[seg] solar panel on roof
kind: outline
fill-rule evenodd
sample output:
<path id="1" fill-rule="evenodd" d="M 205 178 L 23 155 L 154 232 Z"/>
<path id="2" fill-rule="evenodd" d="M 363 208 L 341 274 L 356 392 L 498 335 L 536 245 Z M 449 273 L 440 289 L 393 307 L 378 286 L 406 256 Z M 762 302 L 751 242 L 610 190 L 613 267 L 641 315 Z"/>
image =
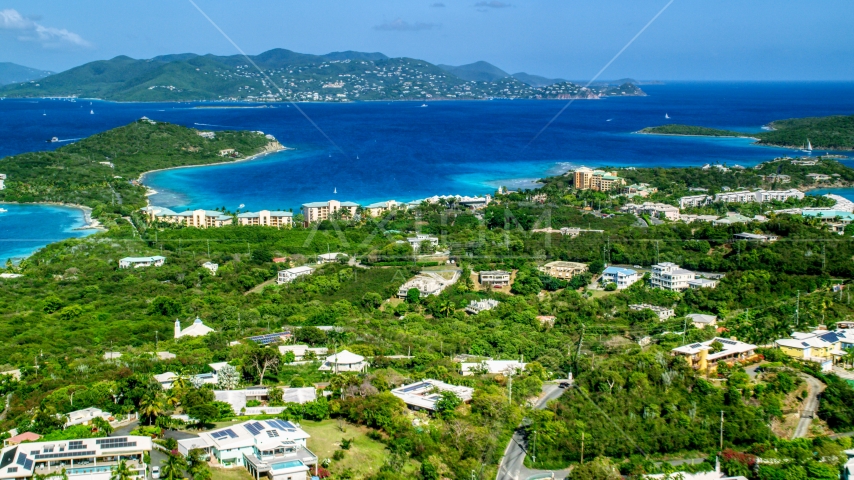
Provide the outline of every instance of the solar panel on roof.
<path id="1" fill-rule="evenodd" d="M 260 431 L 264 430 L 265 428 L 265 426 L 259 422 L 255 422 L 253 425 Z"/>
<path id="2" fill-rule="evenodd" d="M 702 344 L 697 343 L 695 344 L 690 345 L 691 348 L 698 348 L 702 347 Z"/>
<path id="3" fill-rule="evenodd" d="M 20 452 L 17 461 L 15 462 L 19 465 L 23 466 L 25 463 L 27 459 L 26 454 Z"/>
<path id="4" fill-rule="evenodd" d="M 257 436 L 260 432 L 260 430 L 256 428 L 254 424 L 250 423 L 246 423 L 245 428 L 250 431 L 250 433 Z"/>
<path id="5" fill-rule="evenodd" d="M 722 343 L 732 345 L 736 345 L 736 342 L 731 340 L 724 339 L 720 339 L 717 341 L 720 341 Z"/>
<path id="6" fill-rule="evenodd" d="M 277 437 L 279 436 L 277 430 L 267 430 L 267 434 L 269 438 Z"/>
<path id="7" fill-rule="evenodd" d="M 267 334 L 256 336 L 246 338 L 260 345 L 266 345 L 280 341 L 282 336 L 290 335 L 290 332 L 278 332 L 280 333 Z"/>
<path id="8" fill-rule="evenodd" d="M 31 460 L 27 459 L 25 463 L 24 468 L 28 470 L 31 470 L 33 466 L 33 460 Z"/>

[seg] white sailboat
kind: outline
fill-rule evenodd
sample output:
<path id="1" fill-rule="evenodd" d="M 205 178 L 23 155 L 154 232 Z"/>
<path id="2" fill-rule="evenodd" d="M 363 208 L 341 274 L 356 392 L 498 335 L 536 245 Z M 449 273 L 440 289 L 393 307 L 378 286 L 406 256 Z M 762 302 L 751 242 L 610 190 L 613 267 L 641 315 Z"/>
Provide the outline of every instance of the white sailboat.
<path id="1" fill-rule="evenodd" d="M 336 188 L 335 186 L 334 191 L 334 192 L 332 193 L 337 194 L 337 186 Z"/>
<path id="2" fill-rule="evenodd" d="M 90 110 L 90 114 L 94 114 L 94 110 Z"/>
<path id="3" fill-rule="evenodd" d="M 671 118 L 667 112 L 665 115 L 665 119 L 669 119 Z"/>
<path id="4" fill-rule="evenodd" d="M 808 138 L 807 140 L 807 144 L 806 149 L 808 152 L 812 152 L 813 149 L 812 148 L 811 143 Z"/>

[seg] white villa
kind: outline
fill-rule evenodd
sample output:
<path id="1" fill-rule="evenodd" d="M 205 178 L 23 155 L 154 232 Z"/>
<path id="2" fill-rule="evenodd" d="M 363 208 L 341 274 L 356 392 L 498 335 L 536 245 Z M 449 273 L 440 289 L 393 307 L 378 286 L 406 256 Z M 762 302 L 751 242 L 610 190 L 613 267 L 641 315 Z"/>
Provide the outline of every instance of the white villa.
<path id="1" fill-rule="evenodd" d="M 482 271 L 478 274 L 480 285 L 495 287 L 502 287 L 510 285 L 511 274 L 510 272 L 501 270 L 496 270 L 494 271 Z"/>
<path id="2" fill-rule="evenodd" d="M 583 263 L 563 261 L 552 261 L 538 268 L 539 271 L 555 278 L 568 280 L 575 276 L 588 270 L 588 266 Z"/>
<path id="3" fill-rule="evenodd" d="M 5 174 L 0 173 L 0 190 L 6 189 L 5 188 L 5 180 L 7 179 L 7 175 Z"/>
<path id="4" fill-rule="evenodd" d="M 258 212 L 247 212 L 238 214 L 237 217 L 238 224 L 244 226 L 267 226 L 280 228 L 281 227 L 291 227 L 293 224 L 293 213 L 288 211 L 278 211 L 262 210 Z"/>
<path id="5" fill-rule="evenodd" d="M 301 266 L 279 271 L 278 273 L 277 284 L 281 285 L 282 284 L 289 283 L 301 276 L 308 275 L 314 272 L 313 268 L 306 266 Z"/>
<path id="6" fill-rule="evenodd" d="M 94 418 L 101 418 L 108 422 L 109 422 L 112 417 L 112 413 L 104 411 L 95 407 L 88 408 L 74 411 L 67 414 L 67 419 L 65 423 L 65 427 L 76 425 L 89 425 Z"/>
<path id="7" fill-rule="evenodd" d="M 804 199 L 805 194 L 797 189 L 781 190 L 765 190 L 762 189 L 754 191 L 731 191 L 719 193 L 713 196 L 709 195 L 701 195 L 680 197 L 680 208 L 702 206 L 713 202 L 736 203 L 749 203 L 753 202 L 762 203 L 773 201 L 785 201 L 790 198 Z"/>
<path id="8" fill-rule="evenodd" d="M 605 284 L 612 283 L 616 284 L 619 290 L 627 288 L 641 279 L 637 271 L 631 269 L 611 266 L 606 268 L 602 273 L 601 282 Z"/>
<path id="9" fill-rule="evenodd" d="M 439 245 L 439 238 L 424 234 L 418 234 L 414 237 L 408 237 L 406 240 L 415 251 L 418 251 L 422 243 L 428 243 L 435 247 Z"/>
<path id="10" fill-rule="evenodd" d="M 319 368 L 320 371 L 329 371 L 333 373 L 346 372 L 363 372 L 369 364 L 365 361 L 365 357 L 353 353 L 343 349 L 342 351 L 327 357 Z"/>
<path id="11" fill-rule="evenodd" d="M 679 265 L 669 262 L 663 262 L 652 266 L 652 271 L 650 283 L 653 288 L 661 288 L 673 291 L 683 291 L 691 287 L 688 282 L 694 280 L 696 276 L 695 272 L 680 268 Z"/>
<path id="12" fill-rule="evenodd" d="M 658 218 L 662 218 L 673 221 L 676 221 L 680 219 L 680 209 L 674 206 L 662 203 L 645 202 L 642 204 L 628 204 L 621 208 L 622 211 L 636 215 L 641 215 L 646 214 Z"/>
<path id="13" fill-rule="evenodd" d="M 416 276 L 405 283 L 398 289 L 398 298 L 406 298 L 409 290 L 414 288 L 418 290 L 421 298 L 433 295 L 438 295 L 448 286 L 454 284 L 459 278 L 459 272 L 455 272 L 453 278 L 449 280 L 434 272 L 424 272 Z"/>
<path id="14" fill-rule="evenodd" d="M 214 331 L 215 330 L 205 325 L 201 319 L 197 317 L 190 326 L 182 330 L 180 322 L 177 318 L 174 327 L 174 335 L 176 339 L 183 337 L 195 337 L 204 336 Z"/>
<path id="15" fill-rule="evenodd" d="M 239 390 L 213 390 L 216 401 L 228 403 L 236 415 L 259 415 L 263 414 L 276 415 L 288 408 L 284 406 L 264 406 L 248 407 L 247 402 L 252 400 L 261 401 L 267 401 L 269 397 L 269 388 L 257 386 Z M 292 403 L 302 404 L 316 400 L 316 389 L 312 387 L 294 388 L 270 387 L 282 390 L 282 400 L 283 404 Z"/>
<path id="16" fill-rule="evenodd" d="M 489 374 L 501 374 L 503 375 L 516 374 L 524 370 L 527 364 L 514 360 L 490 360 L 479 362 L 471 362 L 461 363 L 461 371 L 462 375 L 467 376 L 484 373 Z"/>
<path id="17" fill-rule="evenodd" d="M 119 268 L 139 268 L 153 266 L 157 267 L 162 266 L 165 262 L 166 258 L 162 256 L 149 256 L 147 257 L 126 257 L 119 260 Z"/>
<path id="18" fill-rule="evenodd" d="M 274 419 L 270 420 L 251 421 L 202 433 L 196 437 L 178 440 L 178 452 L 185 456 L 193 449 L 202 449 L 220 464 L 227 467 L 240 466 L 245 467 L 255 480 L 265 477 L 275 480 L 305 480 L 309 477 L 310 467 L 317 464 L 317 456 L 306 447 L 306 440 L 311 436 L 292 422 Z"/>
<path id="19" fill-rule="evenodd" d="M 217 263 L 209 262 L 210 261 L 203 263 L 202 267 L 208 270 L 209 270 L 212 275 L 216 275 L 218 269 L 218 265 Z"/>
<path id="20" fill-rule="evenodd" d="M 330 263 L 334 263 L 338 261 L 339 257 L 347 258 L 347 254 L 342 253 L 338 252 L 332 252 L 334 253 L 329 253 L 317 255 L 317 263 L 320 264 Z"/>
<path id="21" fill-rule="evenodd" d="M 144 459 L 145 454 L 150 454 L 152 447 L 152 438 L 143 436 L 124 436 L 115 437 L 91 438 L 33 442 L 8 446 L 0 450 L 0 479 L 24 479 L 39 476 L 58 478 L 64 473 L 70 478 L 90 480 L 110 480 L 113 469 L 123 459 L 130 470 L 133 479 L 147 479 L 147 469 Z"/>
<path id="22" fill-rule="evenodd" d="M 449 391 L 452 392 L 464 402 L 470 402 L 473 395 L 474 389 L 470 387 L 452 385 L 441 381 L 430 379 L 426 379 L 416 383 L 402 386 L 392 390 L 391 393 L 401 399 L 410 408 L 416 410 L 422 410 L 435 411 L 437 402 L 442 398 L 441 392 Z"/>
<path id="23" fill-rule="evenodd" d="M 475 315 L 484 311 L 491 310 L 496 307 L 501 303 L 497 300 L 493 299 L 483 299 L 481 300 L 472 300 L 469 304 L 465 309 L 466 312 L 470 314 Z"/>
<path id="24" fill-rule="evenodd" d="M 304 361 L 306 356 L 309 352 L 313 353 L 317 359 L 325 357 L 328 353 L 328 348 L 322 347 L 312 348 L 306 345 L 282 345 L 278 347 L 281 356 L 289 352 L 294 353 L 295 361 Z"/>

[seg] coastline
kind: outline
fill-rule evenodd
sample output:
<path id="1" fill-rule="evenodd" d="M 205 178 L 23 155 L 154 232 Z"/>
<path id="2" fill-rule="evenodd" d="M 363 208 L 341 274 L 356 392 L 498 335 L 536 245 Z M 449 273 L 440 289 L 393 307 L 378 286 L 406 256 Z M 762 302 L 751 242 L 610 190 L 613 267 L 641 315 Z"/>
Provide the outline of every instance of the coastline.
<path id="1" fill-rule="evenodd" d="M 0 205 L 4 204 L 13 205 L 37 205 L 56 206 L 79 209 L 83 214 L 85 224 L 82 226 L 73 228 L 73 230 L 89 230 L 91 229 L 103 231 L 107 231 L 107 229 L 102 226 L 98 220 L 92 217 L 92 208 L 84 205 L 58 202 L 19 202 L 1 201 Z"/>
<path id="2" fill-rule="evenodd" d="M 661 136 L 684 137 L 711 138 L 736 138 L 751 139 L 755 141 L 754 144 L 761 140 L 758 138 L 747 135 L 731 136 L 722 136 L 702 135 L 692 134 L 694 135 L 684 134 L 662 133 L 648 132 L 644 132 L 640 130 L 630 133 L 635 134 L 644 135 Z M 790 148 L 785 146 L 773 145 L 759 145 L 762 146 L 767 146 L 783 148 Z"/>
<path id="3" fill-rule="evenodd" d="M 143 184 L 145 177 L 149 174 L 157 172 L 170 170 L 190 168 L 194 168 L 241 163 L 257 159 L 271 154 L 278 153 L 283 151 L 296 150 L 295 148 L 282 146 L 277 140 L 275 144 L 279 146 L 272 149 L 266 149 L 263 151 L 247 157 L 229 161 L 225 161 L 206 164 L 177 166 L 151 170 L 141 173 L 137 179 L 139 183 L 147 188 L 146 196 L 158 193 Z"/>

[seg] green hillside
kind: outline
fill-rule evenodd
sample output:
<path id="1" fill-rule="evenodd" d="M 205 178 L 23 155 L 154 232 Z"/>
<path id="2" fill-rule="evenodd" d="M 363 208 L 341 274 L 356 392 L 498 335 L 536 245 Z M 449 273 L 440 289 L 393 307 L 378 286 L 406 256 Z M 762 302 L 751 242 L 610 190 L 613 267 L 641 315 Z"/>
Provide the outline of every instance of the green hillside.
<path id="1" fill-rule="evenodd" d="M 844 116 L 812 117 L 772 121 L 769 125 L 773 130 L 754 133 L 746 133 L 695 126 L 673 124 L 644 128 L 639 133 L 674 135 L 690 135 L 724 137 L 750 137 L 758 139 L 757 144 L 797 148 L 801 148 L 809 141 L 815 149 L 842 150 L 849 150 L 854 149 L 854 116 Z"/>
<path id="2" fill-rule="evenodd" d="M 53 72 L 40 70 L 12 63 L 8 62 L 0 62 L 0 85 L 3 85 L 20 82 L 25 82 L 33 80 L 37 80 L 53 74 Z"/>
<path id="3" fill-rule="evenodd" d="M 195 55 L 189 53 L 159 56 L 151 59 L 139 60 L 124 56 L 89 63 L 42 79 L 38 82 L 23 82 L 0 87 L 0 96 L 20 97 L 72 96 L 120 101 L 185 101 L 198 100 L 247 101 L 319 101 L 410 100 L 512 98 L 564 98 L 567 92 L 581 89 L 576 85 L 567 82 L 563 92 L 550 87 L 535 88 L 484 62 L 462 67 L 456 74 L 425 61 L 408 58 L 389 58 L 380 53 L 336 52 L 325 55 L 308 55 L 281 49 L 275 49 L 250 57 L 251 62 L 242 56 Z M 635 91 L 631 92 L 608 86 L 599 86 L 583 92 L 582 98 L 596 98 L 609 95 L 644 94 L 632 85 Z M 262 76 L 252 63 L 264 71 Z M 484 72 L 475 75 L 471 69 Z"/>
<path id="4" fill-rule="evenodd" d="M 59 202 L 86 205 L 104 211 L 126 214 L 144 205 L 145 188 L 130 182 L 146 171 L 171 167 L 208 164 L 246 157 L 262 151 L 271 141 L 260 133 L 243 131 L 217 131 L 214 139 L 202 138 L 195 130 L 172 124 L 141 120 L 130 124 L 104 132 L 52 151 L 26 153 L 0 159 L 0 170 L 7 175 L 6 188 L 0 191 L 0 201 L 27 202 Z M 235 157 L 220 157 L 220 150 L 233 149 L 238 152 Z"/>

